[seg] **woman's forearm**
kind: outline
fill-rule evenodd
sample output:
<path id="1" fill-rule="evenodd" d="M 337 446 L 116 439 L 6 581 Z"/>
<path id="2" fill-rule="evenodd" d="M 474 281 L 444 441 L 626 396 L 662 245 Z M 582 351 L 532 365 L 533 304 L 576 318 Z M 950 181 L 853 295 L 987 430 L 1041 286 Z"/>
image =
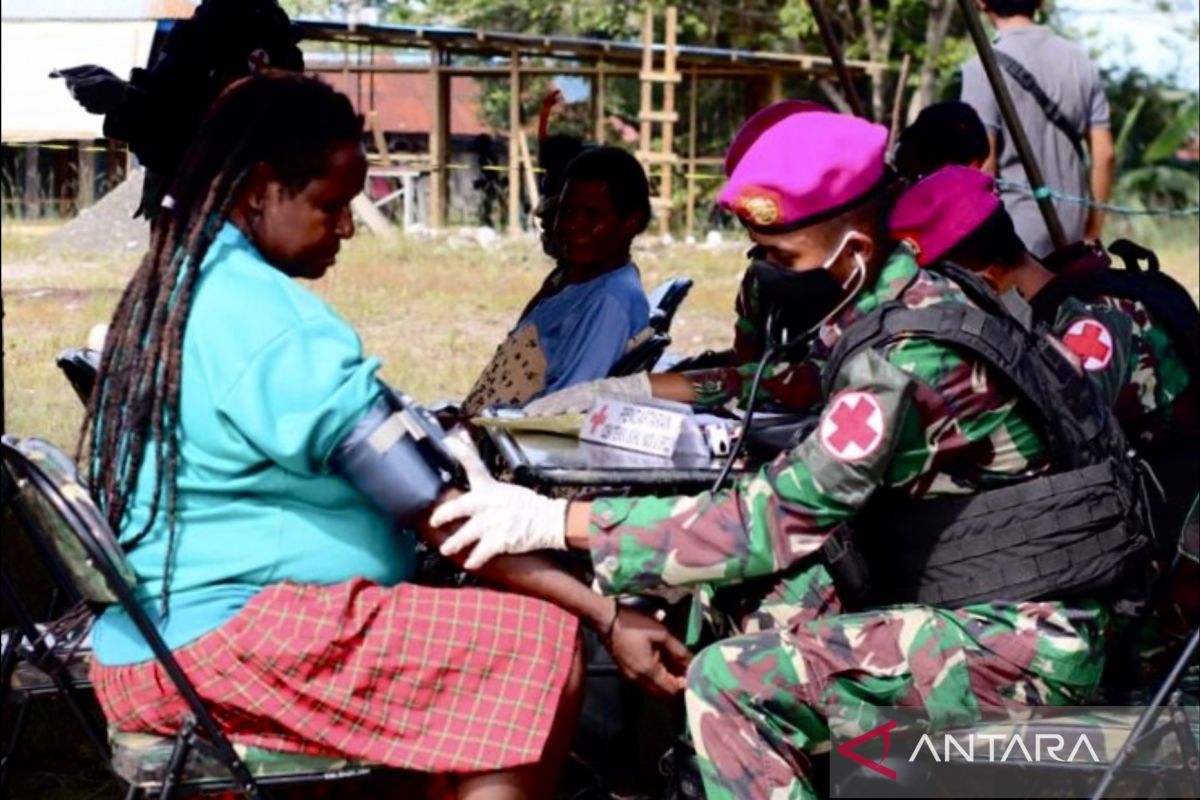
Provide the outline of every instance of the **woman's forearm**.
<path id="1" fill-rule="evenodd" d="M 604 631 L 610 623 L 614 612 L 614 600 L 600 595 L 549 558 L 534 554 L 497 556 L 473 573 L 489 583 L 509 590 L 541 599 L 554 604 L 580 618 L 596 630 Z M 434 529 L 422 524 L 419 532 L 422 538 L 436 549 L 458 526 Z M 458 554 L 449 559 L 461 567 L 470 550 Z M 586 514 L 584 520 L 584 531 L 586 536 Z"/>

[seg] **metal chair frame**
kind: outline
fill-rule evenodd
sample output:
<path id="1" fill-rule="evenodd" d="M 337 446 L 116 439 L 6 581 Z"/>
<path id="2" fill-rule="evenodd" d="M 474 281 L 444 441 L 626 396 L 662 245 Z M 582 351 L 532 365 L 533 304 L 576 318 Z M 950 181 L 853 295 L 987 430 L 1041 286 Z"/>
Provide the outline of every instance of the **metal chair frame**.
<path id="1" fill-rule="evenodd" d="M 4 463 L 16 482 L 27 481 L 59 514 L 87 555 L 89 565 L 101 575 L 107 588 L 128 615 L 149 646 L 171 682 L 187 704 L 192 716 L 177 735 L 166 774 L 158 793 L 161 798 L 170 798 L 180 786 L 188 755 L 194 749 L 202 749 L 221 763 L 229 770 L 235 789 L 255 800 L 265 797 L 259 781 L 255 779 L 211 714 L 154 625 L 135 598 L 133 588 L 121 575 L 114 559 L 124 559 L 116 539 L 106 521 L 92 508 L 69 500 L 43 470 L 29 458 L 15 439 L 6 436 L 0 446 Z M 45 535 L 38 526 L 26 530 L 33 539 Z M 280 783 L 302 783 L 296 776 L 288 776 Z M 129 798 L 140 794 L 139 786 L 130 786 Z M 53 548 L 53 543 L 43 540 L 41 550 Z M 88 598 L 99 603 L 101 598 Z M 41 447 L 52 447 L 40 442 Z"/>
<path id="2" fill-rule="evenodd" d="M 50 696 L 62 697 L 78 720 L 87 740 L 96 750 L 104 763 L 108 763 L 110 754 L 103 725 L 86 709 L 84 694 L 90 691 L 90 682 L 78 680 L 70 674 L 67 663 L 55 647 L 47 644 L 46 634 L 38 629 L 34 616 L 20 596 L 7 571 L 0 567 L 0 597 L 15 619 L 17 627 L 13 630 L 0 657 L 0 706 L 6 706 L 12 699 L 17 705 L 11 732 L 0 759 L 0 787 L 6 783 L 9 765 L 19 746 L 28 716 L 29 701 L 35 697 Z M 65 607 L 78 606 L 81 598 L 55 554 L 47 547 L 40 528 L 20 498 L 6 466 L 0 473 L 0 509 L 8 509 L 26 535 L 39 559 L 50 574 L 54 587 L 44 619 L 51 619 Z M 17 692 L 12 687 L 13 676 L 23 660 L 50 680 L 48 686 L 37 691 Z M 22 643 L 27 643 L 32 658 L 22 652 Z"/>

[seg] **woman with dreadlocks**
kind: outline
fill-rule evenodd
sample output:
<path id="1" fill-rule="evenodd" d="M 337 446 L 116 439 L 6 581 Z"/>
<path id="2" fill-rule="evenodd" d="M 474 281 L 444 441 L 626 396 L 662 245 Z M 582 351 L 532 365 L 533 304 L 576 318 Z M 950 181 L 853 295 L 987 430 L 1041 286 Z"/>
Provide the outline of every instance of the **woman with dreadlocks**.
<path id="1" fill-rule="evenodd" d="M 578 707 L 580 667 L 576 616 L 605 631 L 619 664 L 642 672 L 668 643 L 656 621 L 628 612 L 616 623 L 615 605 L 543 561 L 521 561 L 481 575 L 538 598 L 480 589 L 436 589 L 413 585 L 414 539 L 398 528 L 380 484 L 402 493 L 407 472 L 366 481 L 349 465 L 367 437 L 383 459 L 393 450 L 367 435 L 390 394 L 377 378 L 378 359 L 364 357 L 357 335 L 325 303 L 293 279 L 318 279 L 335 263 L 341 241 L 354 234 L 349 204 L 365 183 L 362 124 L 347 98 L 313 78 L 266 71 L 236 83 L 217 100 L 170 191 L 165 218 L 115 311 L 82 439 L 89 483 L 137 573 L 141 603 L 220 722 L 237 742 L 268 749 L 366 760 L 412 771 L 453 775 L 461 798 L 547 796 L 562 763 Z M 187 712 L 125 613 L 110 607 L 95 624 L 92 676 L 104 711 L 115 727 L 169 735 L 177 730 Z"/>

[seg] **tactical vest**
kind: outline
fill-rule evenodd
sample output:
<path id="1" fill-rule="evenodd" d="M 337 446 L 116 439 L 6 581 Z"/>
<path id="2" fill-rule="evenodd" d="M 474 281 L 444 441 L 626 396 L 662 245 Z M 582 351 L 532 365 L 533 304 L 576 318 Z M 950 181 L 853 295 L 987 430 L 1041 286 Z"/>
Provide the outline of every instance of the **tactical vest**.
<path id="1" fill-rule="evenodd" d="M 979 307 L 954 302 L 912 309 L 897 301 L 887 302 L 847 329 L 831 354 L 821 376 L 826 397 L 844 362 L 865 348 L 879 349 L 910 336 L 937 342 L 977 358 L 1002 377 L 1040 424 L 1053 467 L 1051 473 L 974 494 L 917 500 L 898 490 L 881 489 L 861 515 L 831 538 L 824 554 L 844 602 L 862 607 L 912 602 L 951 608 L 980 602 L 1053 600 L 1104 595 L 1135 613 L 1145 587 L 1145 563 L 1151 541 L 1144 518 L 1141 476 L 1114 418 L 1088 380 L 1045 333 L 1035 333 L 978 279 L 960 268 L 944 264 L 939 268 L 963 288 Z"/>
<path id="2" fill-rule="evenodd" d="M 1180 410 L 1193 430 L 1173 430 L 1152 445 L 1147 445 L 1140 435 L 1143 431 L 1127 429 L 1125 433 L 1140 455 L 1152 469 L 1160 490 L 1150 492 L 1150 508 L 1156 532 L 1161 537 L 1162 549 L 1160 556 L 1168 559 L 1173 553 L 1176 539 L 1200 485 L 1200 438 L 1194 428 L 1200 424 L 1200 312 L 1188 291 L 1171 277 L 1160 271 L 1156 253 L 1127 240 L 1117 240 L 1109 249 L 1124 260 L 1124 269 L 1113 268 L 1104 253 L 1098 253 L 1078 266 L 1070 257 L 1074 253 L 1067 251 L 1055 261 L 1056 277 L 1030 301 L 1036 320 L 1052 325 L 1062 303 L 1069 297 L 1092 303 L 1100 295 L 1140 302 L 1165 331 L 1185 364 L 1192 382 Z"/>

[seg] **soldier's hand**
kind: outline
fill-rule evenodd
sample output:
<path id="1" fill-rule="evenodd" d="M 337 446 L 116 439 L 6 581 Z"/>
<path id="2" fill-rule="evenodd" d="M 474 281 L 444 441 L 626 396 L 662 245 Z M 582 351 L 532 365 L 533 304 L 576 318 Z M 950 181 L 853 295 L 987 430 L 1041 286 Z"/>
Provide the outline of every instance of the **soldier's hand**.
<path id="1" fill-rule="evenodd" d="M 451 557 L 469 547 L 473 547 L 463 566 L 469 571 L 480 569 L 492 558 L 505 553 L 518 554 L 544 549 L 566 549 L 566 500 L 544 497 L 527 488 L 497 481 L 489 473 L 473 444 L 456 436 L 447 436 L 444 445 L 460 462 L 470 483 L 470 491 L 441 504 L 431 514 L 429 524 L 436 528 L 460 520 L 465 520 L 464 524 L 441 544 L 439 550 L 444 557 Z"/>
<path id="2" fill-rule="evenodd" d="M 611 636 L 606 643 L 614 660 L 623 675 L 645 689 L 658 694 L 675 695 L 686 687 L 686 670 L 692 654 L 662 623 L 647 615 L 626 607 L 620 607 Z"/>
<path id="3" fill-rule="evenodd" d="M 82 65 L 52 72 L 50 77 L 60 77 L 64 79 L 66 86 L 76 101 L 90 113 L 99 114 L 108 114 L 119 106 L 124 98 L 126 82 L 107 69 L 94 65 Z"/>

